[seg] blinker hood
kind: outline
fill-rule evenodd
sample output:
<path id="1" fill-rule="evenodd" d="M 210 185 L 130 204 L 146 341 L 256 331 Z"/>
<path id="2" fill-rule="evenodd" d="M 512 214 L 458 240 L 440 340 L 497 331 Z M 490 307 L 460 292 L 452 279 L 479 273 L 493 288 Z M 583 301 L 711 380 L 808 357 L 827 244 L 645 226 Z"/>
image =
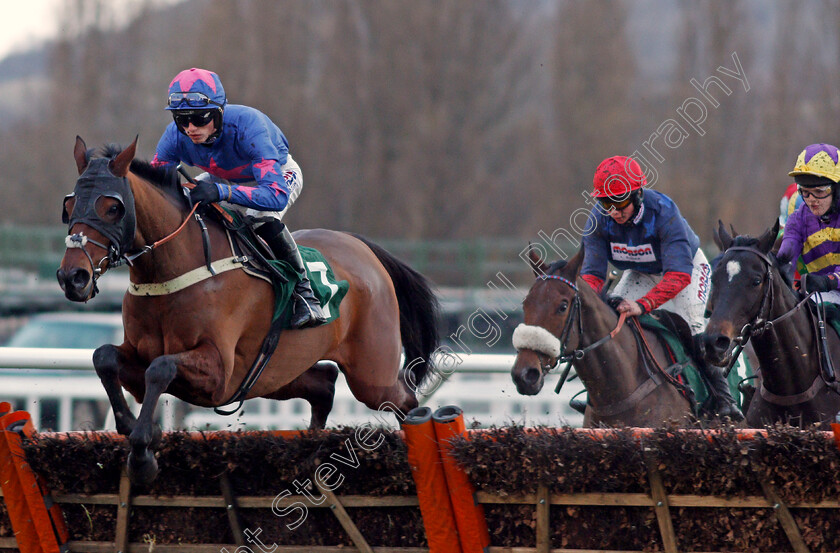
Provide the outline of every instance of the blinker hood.
<path id="1" fill-rule="evenodd" d="M 89 165 L 78 179 L 73 193 L 70 197 L 75 197 L 76 201 L 71 218 L 63 207 L 62 220 L 71 228 L 78 223 L 83 223 L 95 229 L 108 238 L 119 259 L 133 243 L 136 226 L 136 219 L 133 193 L 127 178 L 115 176 L 109 169 L 110 158 L 97 158 L 90 161 Z M 109 197 L 117 200 L 124 206 L 124 216 L 116 223 L 109 223 L 102 220 L 96 213 L 95 204 L 100 197 Z"/>

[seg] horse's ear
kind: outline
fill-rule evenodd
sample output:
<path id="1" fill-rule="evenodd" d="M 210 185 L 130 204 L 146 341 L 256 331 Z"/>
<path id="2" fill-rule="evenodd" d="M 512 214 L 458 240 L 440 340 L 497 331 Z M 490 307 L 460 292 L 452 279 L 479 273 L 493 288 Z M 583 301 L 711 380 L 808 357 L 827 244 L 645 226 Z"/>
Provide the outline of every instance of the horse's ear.
<path id="1" fill-rule="evenodd" d="M 780 224 L 777 218 L 774 225 L 774 226 L 766 231 L 759 239 L 758 246 L 759 251 L 766 253 L 770 251 L 775 243 L 778 236 Z"/>
<path id="2" fill-rule="evenodd" d="M 77 135 L 74 150 L 74 155 L 79 175 L 83 173 L 88 166 L 87 149 L 85 142 L 81 137 Z"/>
<path id="3" fill-rule="evenodd" d="M 729 234 L 726 230 L 722 222 L 719 219 L 719 224 L 718 228 L 714 233 L 715 237 L 715 241 L 721 249 L 721 251 L 725 251 L 727 249 L 731 246 L 734 239 Z"/>
<path id="4" fill-rule="evenodd" d="M 576 280 L 580 273 L 582 266 L 585 254 L 585 248 L 582 243 L 581 246 L 577 254 L 571 259 L 569 261 L 565 269 L 570 272 L 573 281 Z"/>
<path id="5" fill-rule="evenodd" d="M 536 278 L 546 274 L 548 270 L 548 266 L 542 260 L 533 245 L 529 241 L 529 246 L 527 251 L 529 266 L 530 264 Z"/>
<path id="6" fill-rule="evenodd" d="M 127 175 L 131 161 L 134 159 L 136 152 L 136 146 L 140 135 L 137 135 L 132 143 L 116 156 L 109 164 L 109 168 L 114 175 L 120 177 L 124 177 Z"/>

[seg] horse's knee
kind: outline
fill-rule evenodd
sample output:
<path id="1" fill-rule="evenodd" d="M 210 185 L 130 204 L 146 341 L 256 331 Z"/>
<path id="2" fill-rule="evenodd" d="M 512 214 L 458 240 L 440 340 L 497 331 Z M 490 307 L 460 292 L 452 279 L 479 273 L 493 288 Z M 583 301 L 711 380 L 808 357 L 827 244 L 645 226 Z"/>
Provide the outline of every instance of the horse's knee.
<path id="1" fill-rule="evenodd" d="M 165 357 L 159 357 L 153 361 L 145 372 L 145 381 L 147 388 L 161 391 L 165 390 L 174 379 L 177 373 L 177 365 L 173 360 Z"/>
<path id="2" fill-rule="evenodd" d="M 96 349 L 93 355 L 93 363 L 95 371 L 100 378 L 117 377 L 119 369 L 119 352 L 116 346 L 110 344 L 106 344 Z"/>

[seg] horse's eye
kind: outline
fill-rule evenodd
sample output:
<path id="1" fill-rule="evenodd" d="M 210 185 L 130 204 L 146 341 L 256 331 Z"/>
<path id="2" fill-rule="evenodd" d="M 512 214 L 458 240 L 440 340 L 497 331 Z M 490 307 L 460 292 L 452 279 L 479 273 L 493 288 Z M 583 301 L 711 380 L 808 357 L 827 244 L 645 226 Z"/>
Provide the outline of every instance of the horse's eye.
<path id="1" fill-rule="evenodd" d="M 752 280 L 752 285 L 756 287 L 762 284 L 762 279 L 759 277 L 754 277 L 753 282 Z"/>
<path id="2" fill-rule="evenodd" d="M 568 307 L 569 302 L 564 300 L 558 307 L 556 311 L 557 314 L 560 314 L 566 311 Z"/>

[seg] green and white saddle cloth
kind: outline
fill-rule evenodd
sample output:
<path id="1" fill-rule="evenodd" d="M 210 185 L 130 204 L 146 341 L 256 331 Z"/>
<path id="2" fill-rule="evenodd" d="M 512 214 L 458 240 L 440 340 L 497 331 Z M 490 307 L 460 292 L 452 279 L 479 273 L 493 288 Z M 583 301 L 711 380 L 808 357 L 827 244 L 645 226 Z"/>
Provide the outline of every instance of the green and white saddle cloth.
<path id="1" fill-rule="evenodd" d="M 318 299 L 328 323 L 339 317 L 339 305 L 349 289 L 349 283 L 345 280 L 338 280 L 326 259 L 319 251 L 313 248 L 298 246 L 313 292 Z M 289 328 L 288 324 L 291 317 L 292 295 L 295 286 L 299 280 L 299 276 L 287 262 L 272 259 L 270 263 L 289 279 L 287 283 L 274 282 L 275 292 L 275 310 L 273 320 L 283 318 L 283 328 Z"/>

